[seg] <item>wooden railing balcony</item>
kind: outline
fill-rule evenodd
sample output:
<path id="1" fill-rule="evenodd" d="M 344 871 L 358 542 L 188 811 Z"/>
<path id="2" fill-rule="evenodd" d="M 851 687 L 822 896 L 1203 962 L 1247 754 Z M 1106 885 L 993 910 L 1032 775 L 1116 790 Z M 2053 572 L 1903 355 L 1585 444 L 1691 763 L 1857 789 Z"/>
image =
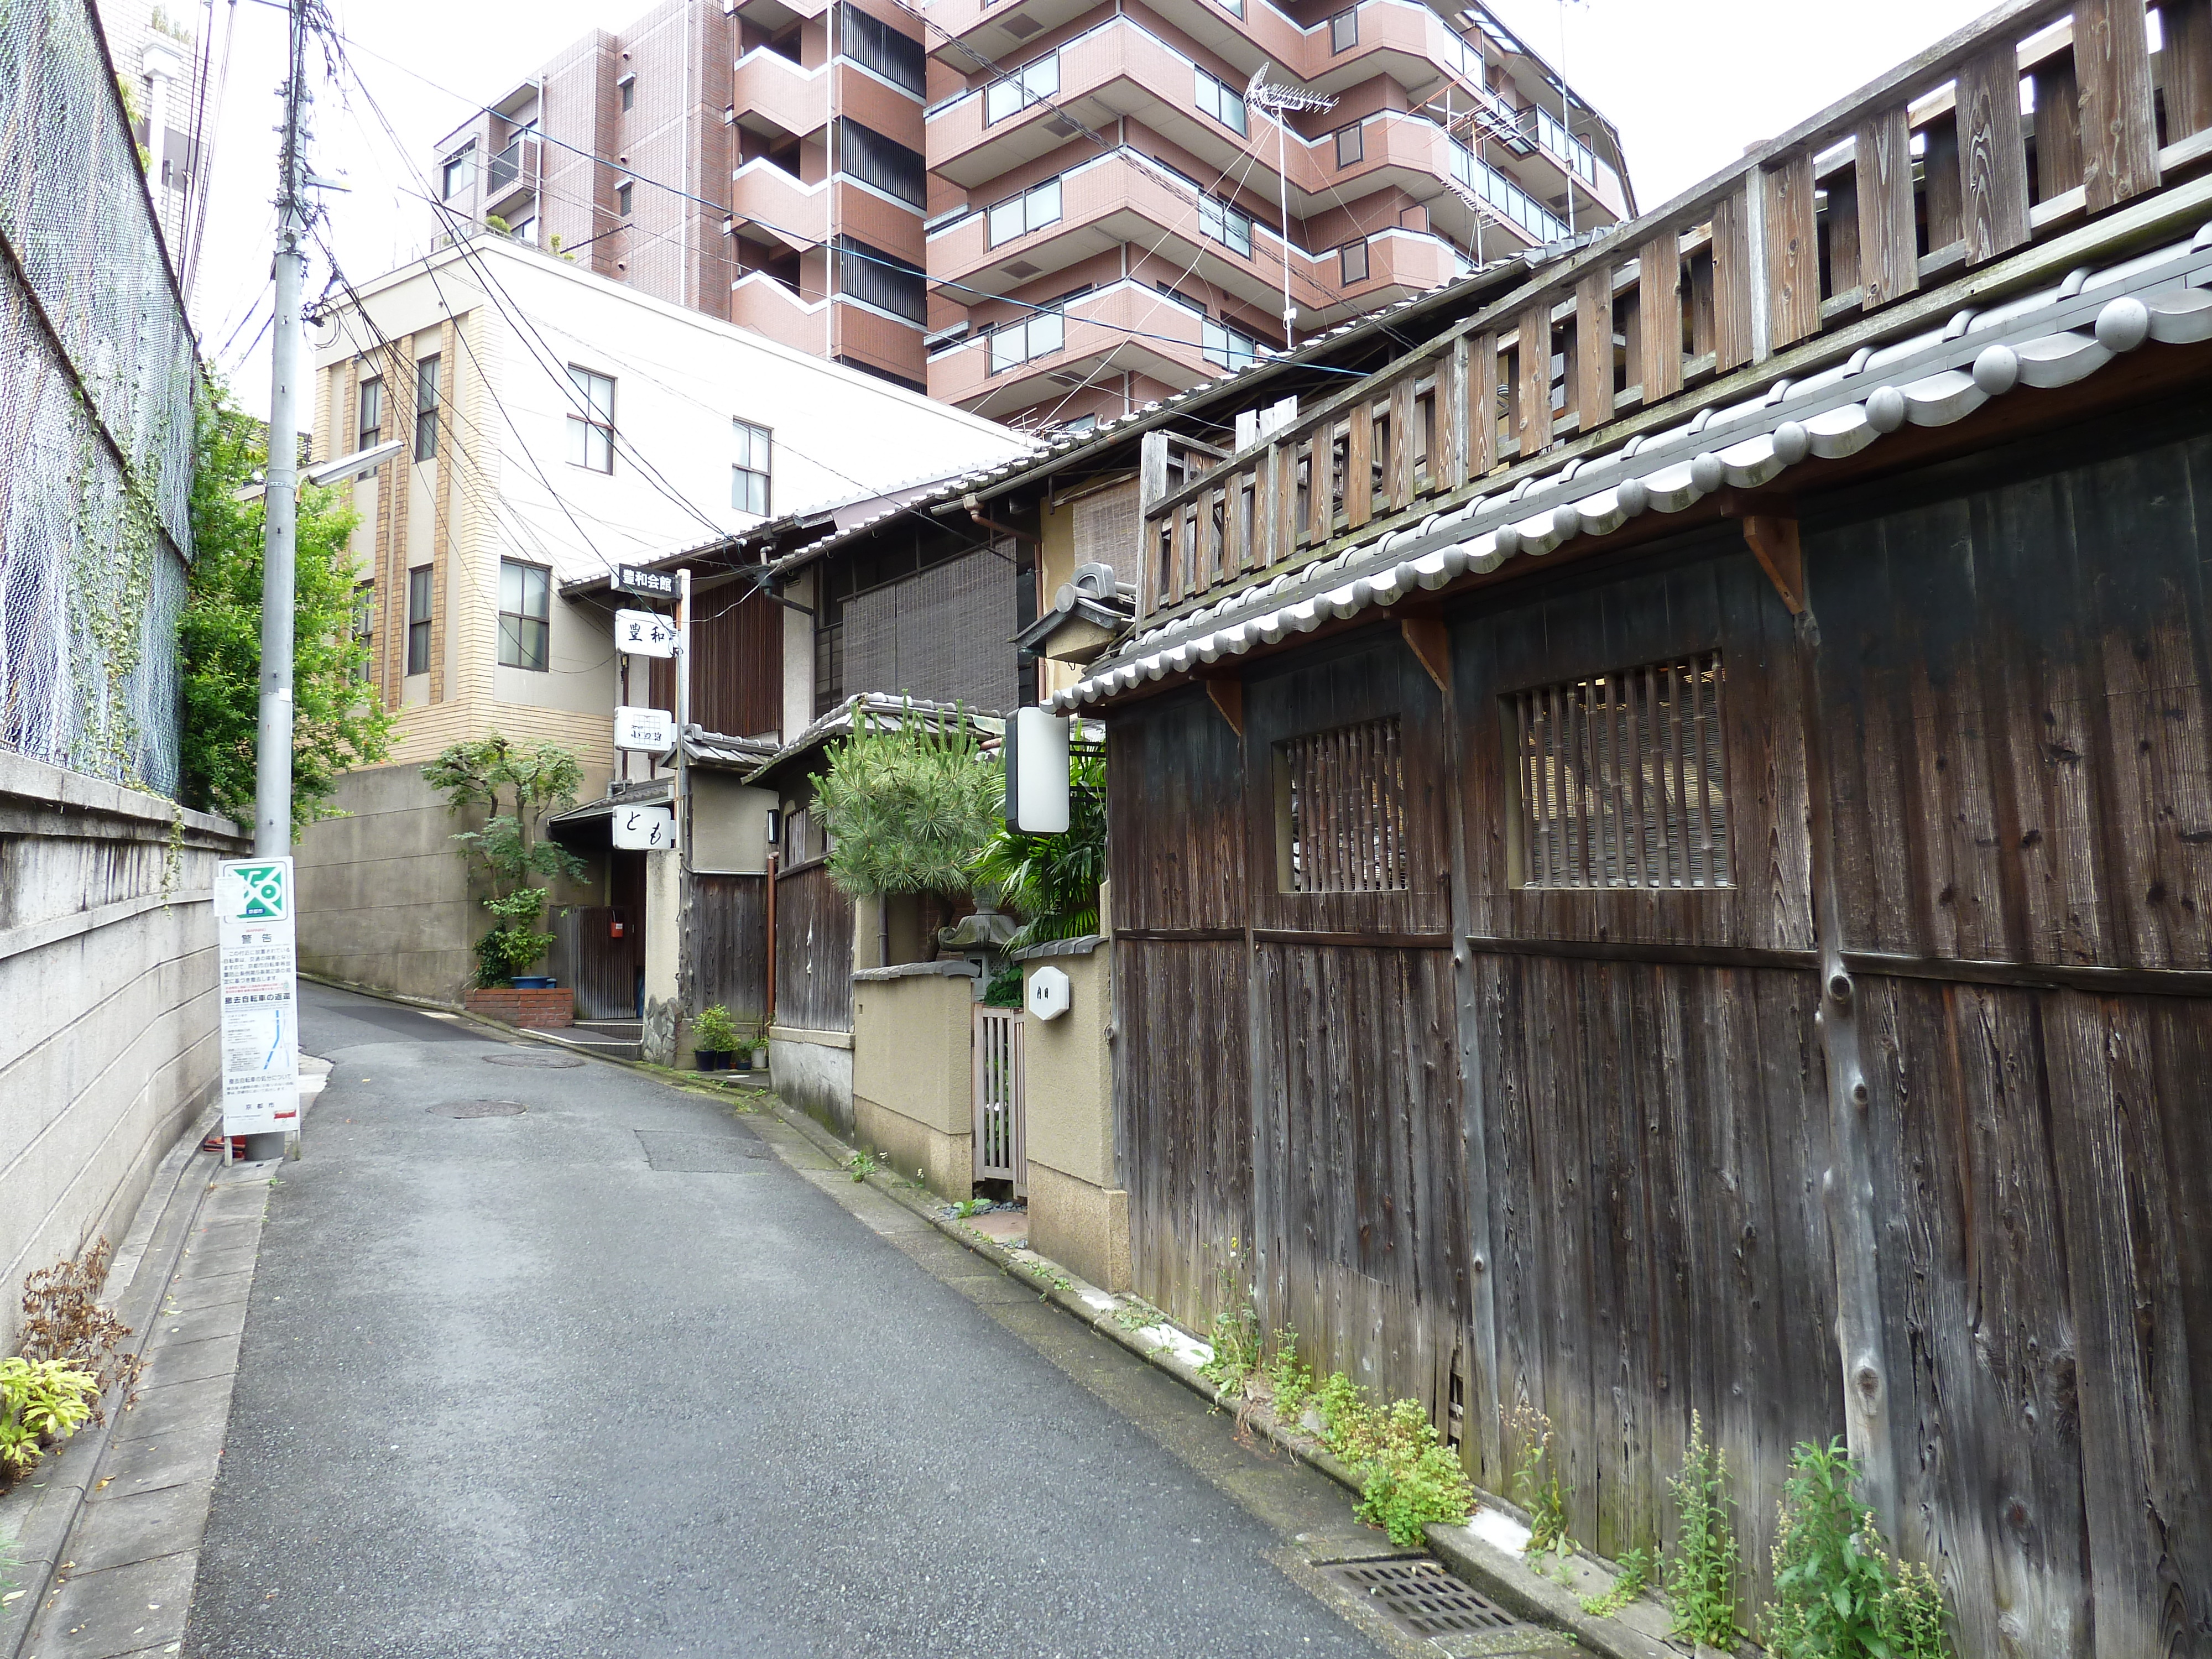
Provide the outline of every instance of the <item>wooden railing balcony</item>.
<path id="1" fill-rule="evenodd" d="M 1781 356 L 1780 374 L 1851 348 L 1861 320 L 2212 166 L 2212 0 L 2016 0 L 1672 202 L 1620 227 L 1397 362 L 1203 471 L 1146 477 L 1140 617 L 1184 607 L 1400 513 L 1437 511 L 1651 410 L 1747 379 Z"/>

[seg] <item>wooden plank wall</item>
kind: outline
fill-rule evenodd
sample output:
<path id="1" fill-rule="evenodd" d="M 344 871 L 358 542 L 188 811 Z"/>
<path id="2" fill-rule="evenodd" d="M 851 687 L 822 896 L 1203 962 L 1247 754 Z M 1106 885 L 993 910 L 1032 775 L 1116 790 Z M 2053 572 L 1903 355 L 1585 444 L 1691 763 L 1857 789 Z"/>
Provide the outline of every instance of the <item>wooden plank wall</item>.
<path id="1" fill-rule="evenodd" d="M 1500 1410 L 1524 1394 L 1553 1421 L 1575 1534 L 1609 1554 L 1674 1534 L 1666 1477 L 1680 1466 L 1694 1407 L 1749 1492 L 1741 1516 L 1744 1559 L 1762 1578 L 1772 1539 L 1773 1503 L 1793 1443 L 1834 1432 L 1842 1411 L 1819 1178 L 1826 1164 L 1826 1097 L 1813 1030 L 1814 975 L 1789 961 L 1813 944 L 1801 706 L 1792 621 L 1735 531 L 1723 528 L 1656 568 L 1603 581 L 1564 580 L 1461 618 L 1452 634 L 1456 700 L 1464 729 L 1462 805 L 1478 1050 L 1470 1059 L 1486 1103 L 1492 1279 Z M 1516 889 L 1509 856 L 1516 794 L 1507 761 L 1511 694 L 1718 647 L 1723 656 L 1722 702 L 1733 886 L 1717 890 Z M 1641 946 L 1661 960 L 1630 960 L 1621 946 Z"/>
<path id="2" fill-rule="evenodd" d="M 2205 1652 L 2212 1606 L 2212 1000 L 1863 974 L 1868 1050 L 1899 1254 L 1883 1265 L 1891 1355 L 1911 1355 L 1909 1500 L 1962 1613 L 1960 1651 L 2076 1654 Z M 2206 599 L 2203 527 L 2212 512 L 2212 438 L 2184 434 L 2101 459 L 2027 451 L 2009 465 L 2013 482 L 1966 482 L 1808 537 L 1808 581 L 1827 642 L 1822 659 L 1849 946 L 1915 958 L 2202 970 L 2212 966 L 2212 636 Z"/>
<path id="3" fill-rule="evenodd" d="M 776 880 L 776 1024 L 801 1029 L 836 1032 L 850 1032 L 854 902 L 833 885 L 826 860 L 817 860 L 778 874 Z"/>
<path id="4" fill-rule="evenodd" d="M 1109 726 L 1109 769 L 1115 819 L 1109 842 L 1116 946 L 1115 1098 L 1123 1178 L 1129 1192 L 1137 1291 L 1180 1320 L 1204 1329 L 1218 1307 L 1218 1273 L 1229 1267 L 1231 1239 L 1241 1254 L 1252 1249 L 1250 1092 L 1245 1055 L 1249 1025 L 1247 951 L 1243 931 L 1241 757 L 1236 736 L 1204 695 L 1194 692 L 1152 704 L 1143 717 Z"/>
<path id="5" fill-rule="evenodd" d="M 757 1020 L 765 1012 L 767 952 L 765 876 L 702 873 L 693 876 L 694 902 L 691 914 L 694 1012 L 714 1006 L 725 1006 L 738 1021 Z"/>
<path id="6" fill-rule="evenodd" d="M 1467 1376 L 1468 1456 L 1485 1486 L 1509 1489 L 1515 1450 L 1494 1425 L 1524 1392 L 1554 1421 L 1575 1534 L 1606 1553 L 1672 1540 L 1667 1489 L 1698 1410 L 1732 1467 L 1751 1596 L 1766 1594 L 1774 1512 L 1790 1445 L 1844 1427 L 1822 1176 L 1829 1163 L 1827 1089 L 1816 1029 L 1803 676 L 1794 623 L 1731 527 L 1617 568 L 1498 592 L 1451 616 L 1449 708 L 1389 622 L 1255 671 L 1218 705 L 1195 688 L 1118 710 L 1110 720 L 1119 1127 L 1141 1291 L 1201 1328 L 1218 1305 L 1213 1273 L 1231 1237 L 1249 1249 L 1264 1321 L 1295 1327 L 1312 1359 L 1437 1409 L 1454 1370 Z M 2166 428 L 2105 428 L 1802 507 L 1847 957 L 1859 988 L 1904 1547 L 1943 1579 L 1965 1655 L 2212 1653 L 2212 613 L 2205 595 L 2212 450 L 2201 411 Z M 1718 647 L 1723 652 L 1734 885 L 1718 892 L 1534 891 L 1512 884 L 1503 701 L 1517 690 Z M 1278 890 L 1272 769 L 1276 742 L 1395 712 L 1402 721 L 1413 857 L 1405 892 L 1304 895 Z M 1449 945 L 1470 933 L 1456 981 Z"/>

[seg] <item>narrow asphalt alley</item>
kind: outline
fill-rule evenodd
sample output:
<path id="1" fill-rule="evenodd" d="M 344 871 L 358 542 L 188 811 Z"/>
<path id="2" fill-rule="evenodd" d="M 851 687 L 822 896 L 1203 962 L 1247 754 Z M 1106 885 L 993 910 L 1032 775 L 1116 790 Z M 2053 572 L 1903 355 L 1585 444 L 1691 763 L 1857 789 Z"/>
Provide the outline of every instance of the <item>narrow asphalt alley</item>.
<path id="1" fill-rule="evenodd" d="M 791 1127 L 609 1066 L 371 1000 L 303 983 L 305 1048 L 337 1062 L 297 1164 L 277 1167 L 185 1649 L 195 1656 L 741 1655 L 745 1656 L 1371 1655 L 1391 1650 L 1304 1586 L 1303 1560 L 1388 1551 L 1321 1476 L 1242 1445 L 1195 1398 L 871 1189 L 854 1187 Z"/>

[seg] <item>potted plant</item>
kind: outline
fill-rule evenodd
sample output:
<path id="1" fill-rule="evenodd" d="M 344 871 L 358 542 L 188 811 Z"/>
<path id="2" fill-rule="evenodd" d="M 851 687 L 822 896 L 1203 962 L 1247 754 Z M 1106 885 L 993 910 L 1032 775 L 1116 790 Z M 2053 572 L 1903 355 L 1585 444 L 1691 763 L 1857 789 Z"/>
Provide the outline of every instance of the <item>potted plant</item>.
<path id="1" fill-rule="evenodd" d="M 726 1068 L 740 1042 L 735 1025 L 726 1007 L 717 1004 L 701 1012 L 694 1024 L 694 1054 L 696 1070 L 716 1071 Z"/>

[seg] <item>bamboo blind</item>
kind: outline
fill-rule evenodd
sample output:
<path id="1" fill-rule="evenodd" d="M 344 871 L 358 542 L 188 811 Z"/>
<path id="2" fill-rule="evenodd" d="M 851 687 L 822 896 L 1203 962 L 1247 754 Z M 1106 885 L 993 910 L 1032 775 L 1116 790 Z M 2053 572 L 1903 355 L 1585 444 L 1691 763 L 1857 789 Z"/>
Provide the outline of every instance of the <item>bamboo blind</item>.
<path id="1" fill-rule="evenodd" d="M 1277 745 L 1279 861 L 1281 889 L 1291 892 L 1404 890 L 1409 884 L 1405 777 L 1399 718 L 1392 715 L 1291 739 Z"/>
<path id="2" fill-rule="evenodd" d="M 1519 692 L 1507 698 L 1519 793 L 1517 885 L 1544 888 L 1715 888 L 1730 885 L 1726 774 L 1720 702 L 1723 681 L 1721 653 L 1716 651 Z"/>

